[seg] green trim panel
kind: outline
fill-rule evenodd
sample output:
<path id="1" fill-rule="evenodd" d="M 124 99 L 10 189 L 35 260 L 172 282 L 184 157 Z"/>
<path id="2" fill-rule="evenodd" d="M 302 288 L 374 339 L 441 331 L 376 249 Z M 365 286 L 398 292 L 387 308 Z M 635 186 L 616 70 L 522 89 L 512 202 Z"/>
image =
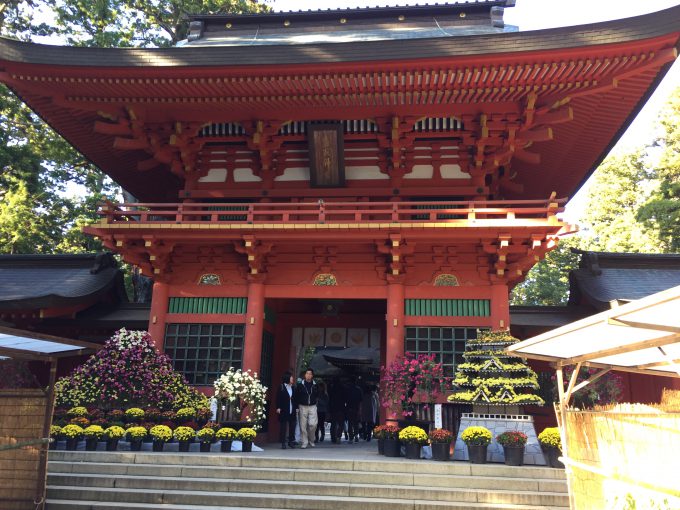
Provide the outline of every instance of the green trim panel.
<path id="1" fill-rule="evenodd" d="M 486 317 L 490 316 L 490 300 L 482 299 L 405 299 L 405 315 L 410 316 L 441 316 L 456 317 L 460 316 L 479 317 Z"/>
<path id="2" fill-rule="evenodd" d="M 234 298 L 232 297 L 194 297 L 190 298 L 180 297 L 171 297 L 169 300 L 168 313 L 187 314 L 245 314 L 247 307 L 247 298 L 241 297 Z"/>

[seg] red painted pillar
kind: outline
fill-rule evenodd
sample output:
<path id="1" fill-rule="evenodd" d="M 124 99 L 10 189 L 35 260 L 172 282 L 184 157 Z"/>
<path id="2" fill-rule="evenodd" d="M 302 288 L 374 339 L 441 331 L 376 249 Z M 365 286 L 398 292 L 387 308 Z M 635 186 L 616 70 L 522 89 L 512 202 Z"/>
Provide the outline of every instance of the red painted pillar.
<path id="1" fill-rule="evenodd" d="M 248 299 L 246 317 L 245 342 L 243 356 L 243 370 L 249 369 L 259 374 L 261 366 L 262 338 L 263 334 L 264 314 L 264 284 L 261 282 L 251 281 L 248 286 Z"/>
<path id="2" fill-rule="evenodd" d="M 497 284 L 492 286 L 491 305 L 491 313 L 492 329 L 506 329 L 510 326 L 509 303 L 509 292 L 506 284 Z"/>
<path id="3" fill-rule="evenodd" d="M 404 333 L 405 329 L 404 318 L 404 285 L 400 282 L 388 283 L 387 304 L 386 341 L 385 365 L 388 366 L 399 355 L 404 355 Z"/>
<path id="4" fill-rule="evenodd" d="M 158 350 L 162 352 L 164 342 L 166 319 L 168 308 L 169 292 L 169 288 L 168 284 L 161 282 L 154 282 L 153 287 L 150 315 L 148 330 Z"/>

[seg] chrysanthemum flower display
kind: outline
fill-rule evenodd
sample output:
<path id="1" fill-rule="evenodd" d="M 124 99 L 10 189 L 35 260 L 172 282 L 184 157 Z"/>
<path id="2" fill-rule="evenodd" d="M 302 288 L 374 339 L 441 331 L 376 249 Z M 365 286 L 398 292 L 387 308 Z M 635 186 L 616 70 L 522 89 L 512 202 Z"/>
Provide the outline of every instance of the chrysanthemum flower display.
<path id="1" fill-rule="evenodd" d="M 214 383 L 215 391 L 215 396 L 222 405 L 228 405 L 235 415 L 236 419 L 241 419 L 253 423 L 253 428 L 259 429 L 261 423 L 266 417 L 266 393 L 267 389 L 259 380 L 256 373 L 249 371 L 243 371 L 232 367 Z M 246 414 L 243 416 L 244 410 Z"/>

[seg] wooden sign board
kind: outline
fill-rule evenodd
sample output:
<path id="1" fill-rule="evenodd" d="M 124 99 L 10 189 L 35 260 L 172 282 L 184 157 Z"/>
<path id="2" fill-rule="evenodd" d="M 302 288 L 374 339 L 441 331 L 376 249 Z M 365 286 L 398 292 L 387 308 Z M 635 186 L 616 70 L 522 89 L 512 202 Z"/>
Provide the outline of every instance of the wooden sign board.
<path id="1" fill-rule="evenodd" d="M 341 187 L 345 185 L 344 159 L 344 131 L 341 123 L 331 123 L 329 124 L 309 124 L 307 130 L 310 167 L 310 179 L 312 187 Z"/>

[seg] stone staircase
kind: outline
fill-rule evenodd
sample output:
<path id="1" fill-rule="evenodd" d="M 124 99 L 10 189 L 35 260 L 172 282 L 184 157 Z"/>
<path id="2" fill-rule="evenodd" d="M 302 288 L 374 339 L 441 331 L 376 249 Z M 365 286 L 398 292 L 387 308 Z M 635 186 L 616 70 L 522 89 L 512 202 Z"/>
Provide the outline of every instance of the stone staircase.
<path id="1" fill-rule="evenodd" d="M 497 464 L 476 465 L 460 462 L 408 461 L 404 459 L 346 460 L 307 458 L 303 459 L 259 453 L 245 454 L 183 454 L 139 452 L 83 452 L 51 451 L 49 455 L 47 505 L 48 510 L 120 510 L 124 509 L 207 510 L 248 508 L 322 510 L 346 510 L 350 508 L 369 510 L 441 510 L 446 508 L 531 510 L 569 508 L 564 470 L 536 467 L 513 467 Z"/>

